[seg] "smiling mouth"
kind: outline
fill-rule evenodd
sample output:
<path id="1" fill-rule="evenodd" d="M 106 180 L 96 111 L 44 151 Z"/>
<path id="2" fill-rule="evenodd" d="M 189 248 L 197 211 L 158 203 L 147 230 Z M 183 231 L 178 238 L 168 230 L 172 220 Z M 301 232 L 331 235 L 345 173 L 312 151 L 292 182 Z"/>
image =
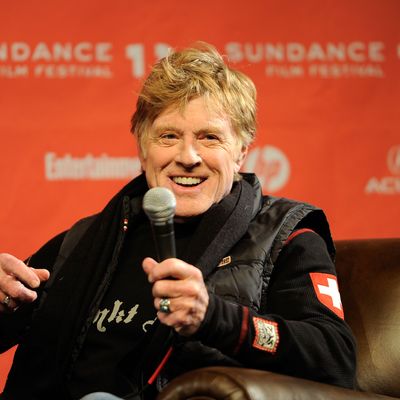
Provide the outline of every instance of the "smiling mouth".
<path id="1" fill-rule="evenodd" d="M 202 183 L 205 179 L 206 178 L 192 177 L 188 177 L 174 176 L 176 177 L 172 177 L 173 182 L 181 186 L 187 187 L 191 187 L 196 186 Z"/>

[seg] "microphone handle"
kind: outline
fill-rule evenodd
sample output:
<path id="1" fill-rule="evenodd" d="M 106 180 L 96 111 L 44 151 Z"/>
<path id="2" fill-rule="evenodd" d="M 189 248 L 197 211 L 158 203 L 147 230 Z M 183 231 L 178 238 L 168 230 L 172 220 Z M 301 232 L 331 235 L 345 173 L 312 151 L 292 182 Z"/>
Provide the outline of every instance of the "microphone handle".
<path id="1" fill-rule="evenodd" d="M 159 263 L 160 262 L 168 258 L 176 258 L 176 250 L 175 241 L 174 228 L 173 221 L 169 221 L 162 224 L 152 224 L 153 234 L 155 239 L 155 243 L 158 259 Z"/>

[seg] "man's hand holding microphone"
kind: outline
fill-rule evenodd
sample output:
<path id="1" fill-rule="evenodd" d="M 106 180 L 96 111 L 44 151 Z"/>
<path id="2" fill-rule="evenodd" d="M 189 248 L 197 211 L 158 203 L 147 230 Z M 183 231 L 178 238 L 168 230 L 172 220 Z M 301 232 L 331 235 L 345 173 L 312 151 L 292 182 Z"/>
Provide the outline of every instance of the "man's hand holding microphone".
<path id="1" fill-rule="evenodd" d="M 143 207 L 151 222 L 158 255 L 158 262 L 150 257 L 143 259 L 143 268 L 153 286 L 152 291 L 155 307 L 158 311 L 158 318 L 161 323 L 171 327 L 178 333 L 184 336 L 189 336 L 197 332 L 206 314 L 209 298 L 201 271 L 196 267 L 176 258 L 174 233 L 173 224 L 176 202 L 174 195 L 170 190 L 162 187 L 157 187 L 149 190 L 146 194 L 143 201 Z"/>

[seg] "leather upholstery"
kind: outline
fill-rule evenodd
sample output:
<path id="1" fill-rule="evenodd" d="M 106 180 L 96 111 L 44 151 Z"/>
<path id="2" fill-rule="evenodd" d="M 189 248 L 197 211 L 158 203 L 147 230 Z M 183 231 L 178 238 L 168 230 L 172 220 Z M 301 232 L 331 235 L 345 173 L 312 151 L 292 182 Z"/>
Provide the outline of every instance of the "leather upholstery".
<path id="1" fill-rule="evenodd" d="M 171 400 L 190 399 L 195 400 L 216 399 L 233 400 L 246 399 L 273 400 L 294 399 L 298 400 L 315 399 L 376 399 L 400 398 L 400 239 L 386 239 L 345 240 L 336 242 L 337 252 L 336 265 L 339 283 L 345 314 L 345 318 L 352 328 L 358 344 L 357 390 L 350 390 L 264 371 L 229 367 L 210 367 L 189 372 L 175 379 L 160 394 L 157 400 Z"/>
<path id="2" fill-rule="evenodd" d="M 400 397 L 400 239 L 376 239 L 374 240 L 343 241 L 337 242 L 337 254 L 336 265 L 343 304 L 345 312 L 345 318 L 350 325 L 356 337 L 358 346 L 357 375 L 359 389 Z"/>

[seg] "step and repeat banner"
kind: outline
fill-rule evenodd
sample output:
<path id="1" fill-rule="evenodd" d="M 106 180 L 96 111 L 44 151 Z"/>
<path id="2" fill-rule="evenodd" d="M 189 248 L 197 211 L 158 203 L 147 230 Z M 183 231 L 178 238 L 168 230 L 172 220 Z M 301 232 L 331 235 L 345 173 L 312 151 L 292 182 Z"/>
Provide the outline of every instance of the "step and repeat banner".
<path id="1" fill-rule="evenodd" d="M 89 0 L 84 2 L 44 0 L 40 2 L 16 1 L 0 1 L 0 185 L 0 250 L 24 258 L 55 234 L 66 229 L 77 219 L 100 210 L 113 194 L 140 171 L 135 142 L 129 131 L 130 117 L 134 110 L 138 91 L 152 64 L 172 48 L 181 48 L 199 40 L 214 44 L 234 66 L 250 76 L 258 88 L 258 136 L 248 155 L 244 170 L 257 172 L 265 193 L 307 201 L 324 208 L 329 218 L 335 239 L 400 236 L 400 29 L 400 2 L 396 0 L 318 1 L 261 0 L 245 1 L 226 0 L 180 1 L 109 1 Z M 10 352 L 0 357 L 0 384 L 2 388 L 11 356 Z"/>

